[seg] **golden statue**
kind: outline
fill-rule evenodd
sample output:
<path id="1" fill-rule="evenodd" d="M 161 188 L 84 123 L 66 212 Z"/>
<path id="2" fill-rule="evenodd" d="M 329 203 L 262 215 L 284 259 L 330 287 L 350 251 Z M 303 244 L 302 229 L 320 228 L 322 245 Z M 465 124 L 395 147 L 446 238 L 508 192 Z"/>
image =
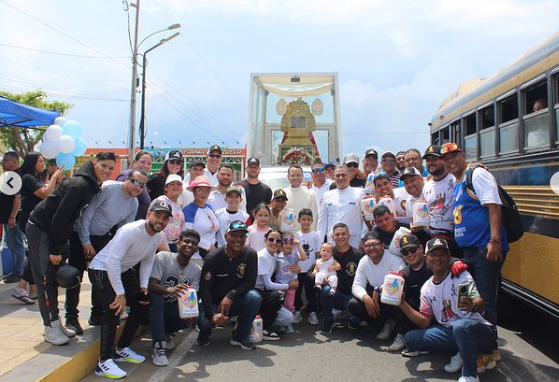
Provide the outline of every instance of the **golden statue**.
<path id="1" fill-rule="evenodd" d="M 312 132 L 316 130 L 316 123 L 315 118 L 311 112 L 308 104 L 300 98 L 289 103 L 286 111 L 282 118 L 280 126 L 282 131 L 285 133 L 279 150 L 279 160 L 280 164 L 289 164 L 310 165 L 320 161 L 318 150 L 316 146 Z"/>

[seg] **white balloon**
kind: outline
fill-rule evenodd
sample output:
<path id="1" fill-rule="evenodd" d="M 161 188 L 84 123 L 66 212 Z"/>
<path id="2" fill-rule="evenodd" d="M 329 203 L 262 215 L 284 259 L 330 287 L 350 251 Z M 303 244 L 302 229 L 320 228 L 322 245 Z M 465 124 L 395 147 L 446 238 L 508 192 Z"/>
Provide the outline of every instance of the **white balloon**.
<path id="1" fill-rule="evenodd" d="M 67 121 L 66 118 L 62 117 L 58 117 L 54 120 L 53 125 L 57 125 L 62 127 Z"/>
<path id="2" fill-rule="evenodd" d="M 62 135 L 58 141 L 57 143 L 59 151 L 62 153 L 67 154 L 71 153 L 75 148 L 76 144 L 75 140 L 70 136 L 68 135 Z"/>
<path id="3" fill-rule="evenodd" d="M 62 135 L 63 131 L 61 126 L 56 125 L 51 125 L 45 132 L 43 136 L 43 139 L 49 141 L 55 142 L 59 140 Z"/>
<path id="4" fill-rule="evenodd" d="M 52 159 L 57 157 L 59 153 L 59 150 L 56 142 L 48 141 L 43 141 L 39 149 L 40 153 L 42 154 L 44 158 L 48 159 Z"/>

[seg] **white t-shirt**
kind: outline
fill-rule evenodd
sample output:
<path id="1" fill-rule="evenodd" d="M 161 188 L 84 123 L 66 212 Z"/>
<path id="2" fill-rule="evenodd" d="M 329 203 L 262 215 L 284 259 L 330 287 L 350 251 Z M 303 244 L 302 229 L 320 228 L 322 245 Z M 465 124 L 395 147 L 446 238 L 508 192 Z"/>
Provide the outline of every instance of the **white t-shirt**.
<path id="1" fill-rule="evenodd" d="M 213 174 L 206 168 L 204 168 L 204 172 L 203 176 L 207 178 L 212 186 L 213 186 L 217 187 L 219 183 L 217 179 L 217 171 Z M 183 182 L 185 185 L 189 185 L 191 176 L 189 172 L 184 176 Z"/>
<path id="2" fill-rule="evenodd" d="M 225 233 L 231 221 L 239 220 L 246 223 L 250 216 L 244 211 L 240 210 L 234 213 L 228 212 L 226 208 L 221 208 L 215 212 L 216 217 L 219 222 L 219 230 L 216 235 L 218 247 L 222 246 L 226 244 L 225 237 Z"/>
<path id="3" fill-rule="evenodd" d="M 216 233 L 219 229 L 219 225 L 213 209 L 207 204 L 203 207 L 199 207 L 193 202 L 186 206 L 183 210 L 185 217 L 186 227 L 195 230 L 200 234 L 201 238 L 199 245 L 199 247 L 207 250 L 216 242 Z"/>
<path id="4" fill-rule="evenodd" d="M 255 286 L 256 289 L 267 290 L 287 290 L 290 286 L 287 284 L 276 283 L 272 281 L 272 276 L 276 268 L 276 260 L 274 256 L 265 248 L 257 252 L 258 258 L 258 275 Z"/>
<path id="5" fill-rule="evenodd" d="M 227 207 L 226 195 L 222 194 L 219 190 L 213 190 L 207 200 L 207 204 L 211 205 L 216 212 L 220 209 Z M 246 201 L 242 196 L 241 202 L 238 209 L 246 212 Z M 238 188 L 242 190 L 242 186 Z"/>
<path id="6" fill-rule="evenodd" d="M 248 233 L 246 241 L 245 246 L 252 248 L 258 252 L 266 247 L 265 240 L 265 234 L 269 231 L 270 227 L 266 227 L 261 230 L 257 228 L 255 224 L 248 227 Z"/>
<path id="7" fill-rule="evenodd" d="M 161 285 L 167 287 L 173 287 L 180 284 L 183 284 L 191 286 L 198 291 L 199 288 L 201 269 L 198 264 L 191 262 L 190 261 L 186 267 L 181 267 L 177 259 L 178 253 L 163 251 L 156 254 L 151 275 L 151 277 L 160 280 Z M 172 302 L 176 301 L 176 296 L 172 295 L 164 295 L 165 302 Z"/>
<path id="8" fill-rule="evenodd" d="M 472 181 L 475 192 L 476 195 L 482 205 L 492 204 L 503 205 L 499 195 L 498 190 L 497 184 L 494 177 L 490 172 L 482 168 L 476 168 L 472 175 Z"/>
<path id="9" fill-rule="evenodd" d="M 443 234 L 452 236 L 454 227 L 453 220 L 453 196 L 456 180 L 452 174 L 448 173 L 445 177 L 437 181 L 433 179 L 426 182 L 423 191 L 424 196 L 426 201 L 429 214 L 430 223 L 429 227 L 431 235 Z"/>
<path id="10" fill-rule="evenodd" d="M 137 264 L 141 262 L 139 277 L 140 286 L 144 288 L 148 288 L 149 278 L 151 273 L 156 251 L 159 244 L 166 243 L 165 235 L 161 232 L 157 233 L 150 237 L 145 227 L 146 221 L 143 219 L 126 224 L 118 230 L 112 240 L 94 257 L 89 266 L 90 269 L 106 271 L 113 289 L 117 295 L 121 295 L 125 293 L 121 278 L 121 274 L 125 272 Z"/>
<path id="11" fill-rule="evenodd" d="M 378 264 L 374 264 L 368 255 L 364 255 L 359 262 L 352 287 L 352 294 L 357 298 L 361 300 L 366 293 L 366 286 L 369 284 L 374 287 L 378 287 L 382 285 L 384 281 L 384 277 L 390 272 L 397 272 L 404 268 L 406 265 L 402 257 L 393 254 L 387 250 L 385 250 L 382 259 Z"/>
<path id="12" fill-rule="evenodd" d="M 306 273 L 314 263 L 316 259 L 316 254 L 320 249 L 322 242 L 320 235 L 316 232 L 312 231 L 308 233 L 303 233 L 300 231 L 295 234 L 295 236 L 300 242 L 303 249 L 305 249 L 307 257 L 307 260 L 302 261 L 298 262 L 301 269 L 301 273 Z"/>
<path id="13" fill-rule="evenodd" d="M 324 193 L 329 190 L 329 189 L 331 182 L 326 181 L 321 187 L 316 187 L 313 183 L 312 188 L 311 188 L 315 195 L 316 196 L 318 211 L 320 211 L 321 206 L 322 206 Z M 318 220 L 318 216 L 313 216 L 313 220 Z"/>
<path id="14" fill-rule="evenodd" d="M 436 321 L 440 324 L 447 327 L 451 327 L 454 321 L 463 318 L 469 318 L 487 325 L 493 325 L 487 321 L 478 313 L 472 313 L 461 310 L 457 308 L 457 292 L 459 284 L 467 284 L 469 289 L 469 296 L 474 299 L 480 296 L 472 277 L 469 272 L 464 271 L 458 277 L 450 278 L 450 271 L 441 283 L 435 283 L 432 277 L 426 281 L 421 289 L 420 304 L 420 313 L 428 317 L 435 317 Z"/>

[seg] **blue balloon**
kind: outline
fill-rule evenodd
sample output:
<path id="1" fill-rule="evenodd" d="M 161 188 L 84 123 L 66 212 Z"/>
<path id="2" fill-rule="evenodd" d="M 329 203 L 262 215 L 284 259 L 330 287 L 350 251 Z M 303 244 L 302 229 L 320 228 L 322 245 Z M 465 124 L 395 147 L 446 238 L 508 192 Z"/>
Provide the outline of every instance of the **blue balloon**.
<path id="1" fill-rule="evenodd" d="M 87 143 L 81 138 L 75 138 L 76 145 L 74 150 L 71 154 L 71 155 L 75 156 L 79 156 L 84 155 L 87 149 Z"/>
<path id="2" fill-rule="evenodd" d="M 67 121 L 62 127 L 64 135 L 68 135 L 75 139 L 80 137 L 82 132 L 82 127 L 80 123 L 76 121 Z"/>
<path id="3" fill-rule="evenodd" d="M 75 157 L 71 154 L 66 154 L 60 153 L 56 158 L 56 163 L 60 168 L 63 164 L 65 170 L 70 170 L 74 167 L 76 162 Z"/>

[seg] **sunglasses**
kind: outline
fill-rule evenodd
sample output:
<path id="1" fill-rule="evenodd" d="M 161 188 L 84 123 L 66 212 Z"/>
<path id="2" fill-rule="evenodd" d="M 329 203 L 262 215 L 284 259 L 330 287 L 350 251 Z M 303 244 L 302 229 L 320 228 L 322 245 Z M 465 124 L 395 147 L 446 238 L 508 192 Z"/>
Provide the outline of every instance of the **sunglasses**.
<path id="1" fill-rule="evenodd" d="M 326 170 L 323 168 L 315 168 L 311 170 L 313 174 L 322 173 Z"/>
<path id="2" fill-rule="evenodd" d="M 345 164 L 346 167 L 351 168 L 358 168 L 359 166 L 359 164 L 357 163 L 352 162 Z"/>
<path id="3" fill-rule="evenodd" d="M 209 157 L 211 158 L 218 159 L 222 157 L 220 154 L 210 154 Z"/>
<path id="4" fill-rule="evenodd" d="M 388 176 L 386 172 L 385 171 L 381 171 L 377 173 L 373 176 L 373 180 L 375 180 L 379 178 L 387 178 Z"/>
<path id="5" fill-rule="evenodd" d="M 391 163 L 396 162 L 396 159 L 394 158 L 383 158 L 382 161 L 384 163 Z"/>
<path id="6" fill-rule="evenodd" d="M 279 244 L 283 241 L 282 240 L 281 238 L 275 238 L 277 239 L 271 238 L 267 238 L 267 241 L 270 243 L 274 243 Z"/>
<path id="7" fill-rule="evenodd" d="M 366 248 L 370 248 L 375 247 L 375 248 L 379 247 L 384 243 L 372 243 L 370 244 L 364 244 L 365 249 Z"/>
<path id="8" fill-rule="evenodd" d="M 168 164 L 169 163 L 172 165 L 181 165 L 182 163 L 182 161 L 178 159 L 171 159 L 173 160 L 168 160 Z"/>
<path id="9" fill-rule="evenodd" d="M 404 250 L 401 251 L 402 256 L 406 257 L 407 256 L 411 254 L 415 254 L 417 252 L 418 248 L 416 247 L 414 248 L 412 248 Z"/>
<path id="10" fill-rule="evenodd" d="M 451 152 L 460 150 L 460 149 L 456 143 L 445 143 L 441 148 L 441 154 L 443 155 Z"/>
<path id="11" fill-rule="evenodd" d="M 132 178 L 128 178 L 132 184 L 141 188 L 145 188 L 146 187 L 146 183 L 138 179 Z"/>
<path id="12" fill-rule="evenodd" d="M 288 237 L 290 238 L 283 238 L 282 241 L 283 244 L 293 244 L 294 242 L 294 238 L 292 237 Z"/>

